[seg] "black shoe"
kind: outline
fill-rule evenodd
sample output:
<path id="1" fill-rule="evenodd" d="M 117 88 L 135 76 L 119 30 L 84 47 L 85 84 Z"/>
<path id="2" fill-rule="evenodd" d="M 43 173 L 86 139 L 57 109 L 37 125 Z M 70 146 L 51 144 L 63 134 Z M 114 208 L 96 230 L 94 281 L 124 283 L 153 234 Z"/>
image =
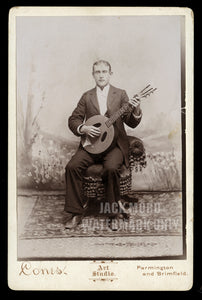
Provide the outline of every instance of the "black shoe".
<path id="1" fill-rule="evenodd" d="M 75 228 L 82 222 L 83 216 L 79 214 L 75 215 L 72 215 L 72 218 L 67 221 L 65 225 L 65 228 L 68 229 L 73 229 Z"/>
<path id="2" fill-rule="evenodd" d="M 128 219 L 129 221 L 130 215 L 130 214 L 125 212 L 121 212 L 119 216 L 119 218 L 127 221 Z"/>
<path id="3" fill-rule="evenodd" d="M 118 214 L 114 216 L 110 216 L 108 220 L 108 226 L 110 230 L 114 231 L 118 231 L 120 228 L 119 224 L 120 220 L 121 219 L 120 214 Z"/>
<path id="4" fill-rule="evenodd" d="M 121 219 L 128 220 L 130 216 L 129 212 L 128 211 L 125 206 L 125 203 L 121 202 L 123 201 L 121 200 L 118 201 L 119 207 L 119 216 Z"/>

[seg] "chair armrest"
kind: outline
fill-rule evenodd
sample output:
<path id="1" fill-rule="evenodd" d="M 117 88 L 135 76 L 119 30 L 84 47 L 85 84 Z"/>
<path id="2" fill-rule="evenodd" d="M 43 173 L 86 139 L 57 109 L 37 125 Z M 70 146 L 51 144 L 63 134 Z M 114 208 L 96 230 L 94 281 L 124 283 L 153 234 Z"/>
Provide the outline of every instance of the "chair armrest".
<path id="1" fill-rule="evenodd" d="M 140 157 L 145 151 L 144 146 L 142 140 L 136 137 L 132 136 L 127 136 L 128 138 L 129 144 L 129 148 L 130 154 L 135 155 L 133 156 Z"/>
<path id="2" fill-rule="evenodd" d="M 131 170 L 135 168 L 135 171 L 141 171 L 144 166 L 145 169 L 146 165 L 146 157 L 144 145 L 141 139 L 138 138 L 133 136 L 128 136 L 129 146 L 129 160 L 130 168 Z"/>

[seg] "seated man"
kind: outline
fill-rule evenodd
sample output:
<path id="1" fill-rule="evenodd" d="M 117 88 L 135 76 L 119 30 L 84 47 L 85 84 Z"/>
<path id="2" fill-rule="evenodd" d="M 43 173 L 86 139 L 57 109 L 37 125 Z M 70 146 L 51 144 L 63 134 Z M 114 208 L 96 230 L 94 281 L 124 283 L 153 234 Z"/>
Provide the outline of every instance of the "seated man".
<path id="1" fill-rule="evenodd" d="M 129 100 L 126 92 L 109 84 L 112 73 L 110 64 L 107 61 L 101 60 L 94 63 L 92 73 L 96 83 L 96 87 L 84 93 L 75 109 L 69 119 L 69 127 L 76 136 L 86 135 L 92 138 L 100 135 L 100 131 L 98 127 L 85 125 L 84 121 L 95 115 L 103 115 L 110 117 L 126 103 L 130 103 L 134 109 L 123 114 L 122 117 L 118 118 L 114 125 L 115 132 L 113 141 L 110 147 L 104 153 L 98 154 L 94 154 L 88 153 L 83 147 L 81 143 L 76 153 L 69 162 L 66 167 L 66 197 L 64 210 L 67 212 L 67 222 L 65 227 L 70 229 L 76 227 L 82 220 L 84 209 L 84 201 L 82 189 L 82 178 L 85 171 L 89 166 L 97 162 L 102 162 L 104 169 L 102 177 L 105 188 L 105 197 L 107 202 L 111 205 L 121 199 L 120 194 L 120 181 L 119 168 L 124 163 L 128 168 L 129 162 L 128 157 L 129 145 L 123 122 L 134 129 L 140 122 L 142 114 L 140 107 L 140 99 L 137 97 Z M 120 214 L 109 213 L 109 219 L 119 218 Z"/>

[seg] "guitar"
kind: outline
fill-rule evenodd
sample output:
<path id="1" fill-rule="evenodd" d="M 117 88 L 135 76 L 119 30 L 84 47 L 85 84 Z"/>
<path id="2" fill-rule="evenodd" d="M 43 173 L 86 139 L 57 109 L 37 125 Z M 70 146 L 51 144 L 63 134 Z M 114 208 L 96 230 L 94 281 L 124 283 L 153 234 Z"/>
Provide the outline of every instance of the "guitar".
<path id="1" fill-rule="evenodd" d="M 98 128 L 99 128 L 100 132 L 101 132 L 99 136 L 93 137 L 87 136 L 85 135 L 81 137 L 81 143 L 84 149 L 88 152 L 92 154 L 98 154 L 102 153 L 108 149 L 112 143 L 114 138 L 114 126 L 112 126 L 116 121 L 117 119 L 123 115 L 126 111 L 131 112 L 134 108 L 130 103 L 126 103 L 116 112 L 109 118 L 105 116 L 101 115 L 96 115 L 88 119 L 85 124 L 87 126 L 94 126 Z M 134 97 L 134 98 L 138 96 L 141 99 L 146 98 L 146 97 L 151 95 L 158 88 L 152 88 L 150 84 L 149 84 L 142 90 L 137 94 Z"/>

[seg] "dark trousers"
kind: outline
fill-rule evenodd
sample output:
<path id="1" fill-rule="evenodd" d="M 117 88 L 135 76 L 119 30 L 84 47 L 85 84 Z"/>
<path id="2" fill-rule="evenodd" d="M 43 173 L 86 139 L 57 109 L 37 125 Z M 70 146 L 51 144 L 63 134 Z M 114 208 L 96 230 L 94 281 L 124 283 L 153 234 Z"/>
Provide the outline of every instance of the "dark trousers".
<path id="1" fill-rule="evenodd" d="M 82 187 L 82 179 L 86 169 L 91 165 L 95 163 L 102 163 L 104 168 L 102 178 L 105 188 L 105 200 L 111 204 L 120 200 L 120 177 L 119 170 L 123 162 L 123 154 L 118 146 L 114 146 L 112 149 L 105 154 L 101 155 L 92 155 L 87 152 L 83 149 L 79 148 L 76 153 L 69 162 L 66 167 L 66 193 L 65 206 L 64 210 L 68 212 L 82 214 L 84 210 L 83 207 L 84 203 L 84 199 Z"/>

